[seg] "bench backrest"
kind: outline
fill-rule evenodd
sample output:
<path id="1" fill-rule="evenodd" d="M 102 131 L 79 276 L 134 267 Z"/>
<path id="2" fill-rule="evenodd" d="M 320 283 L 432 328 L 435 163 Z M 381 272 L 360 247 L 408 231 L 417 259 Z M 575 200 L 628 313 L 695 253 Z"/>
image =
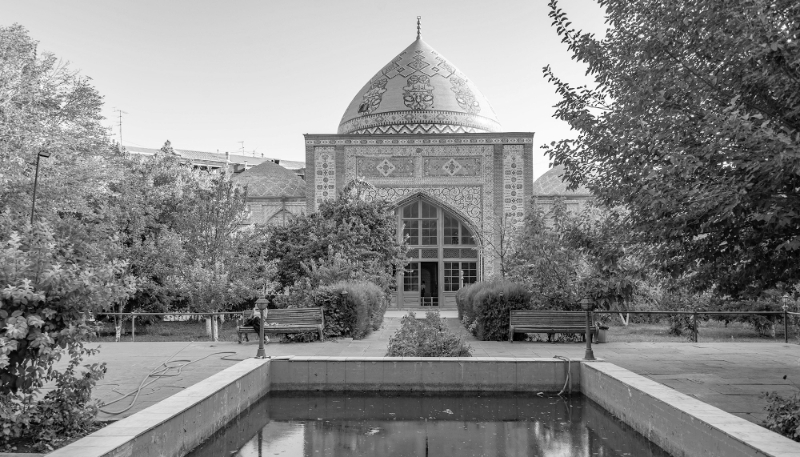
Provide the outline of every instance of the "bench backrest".
<path id="1" fill-rule="evenodd" d="M 323 322 L 323 317 L 322 308 L 317 307 L 315 308 L 301 308 L 279 309 L 271 309 L 267 311 L 266 320 L 268 324 L 282 324 L 305 325 L 321 325 Z"/>
<path id="2" fill-rule="evenodd" d="M 585 326 L 586 320 L 586 312 L 556 311 L 542 311 L 520 310 L 511 310 L 510 315 L 510 326 L 552 326 L 550 327 L 562 326 L 574 327 L 575 326 Z"/>

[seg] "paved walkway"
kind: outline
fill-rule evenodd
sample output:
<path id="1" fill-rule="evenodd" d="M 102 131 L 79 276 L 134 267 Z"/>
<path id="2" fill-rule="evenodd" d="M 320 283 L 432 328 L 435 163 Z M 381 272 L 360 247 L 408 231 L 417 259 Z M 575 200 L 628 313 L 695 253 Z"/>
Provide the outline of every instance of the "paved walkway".
<path id="1" fill-rule="evenodd" d="M 595 356 L 616 364 L 758 424 L 765 416 L 764 409 L 765 401 L 759 396 L 766 391 L 776 391 L 790 394 L 799 391 L 792 381 L 800 385 L 800 345 L 776 343 L 688 343 L 607 343 L 594 346 Z M 241 360 L 255 355 L 258 345 L 255 341 L 240 345 L 234 342 L 158 343 L 103 343 L 100 355 L 87 361 L 105 361 L 109 371 L 95 390 L 94 396 L 106 402 L 119 397 L 119 393 L 134 392 L 148 374 L 167 364 L 176 367 L 190 361 L 195 361 L 181 369 L 173 368 L 144 388 L 132 408 L 120 414 L 101 413 L 99 420 L 112 420 L 122 418 L 147 407 Z M 399 326 L 400 318 L 393 313 L 388 315 L 382 328 L 362 340 L 345 339 L 320 343 L 267 344 L 266 353 L 271 356 L 291 355 L 350 356 L 384 356 L 389 338 Z M 459 333 L 472 346 L 474 356 L 519 357 L 539 357 L 548 358 L 558 355 L 580 360 L 584 355 L 584 344 L 566 343 L 478 342 L 453 318 L 446 321 L 452 330 Z M 113 412 L 124 409 L 130 402 L 131 397 L 103 408 Z"/>

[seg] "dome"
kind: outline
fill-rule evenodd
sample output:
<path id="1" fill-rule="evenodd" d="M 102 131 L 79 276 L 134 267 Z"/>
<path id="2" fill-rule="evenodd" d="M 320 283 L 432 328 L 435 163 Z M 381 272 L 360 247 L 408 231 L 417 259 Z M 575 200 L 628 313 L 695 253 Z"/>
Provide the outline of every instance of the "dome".
<path id="1" fill-rule="evenodd" d="M 415 41 L 377 73 L 358 93 L 345 111 L 338 129 L 338 134 L 449 133 L 483 133 L 500 131 L 501 127 L 489 102 L 468 78 L 419 37 Z"/>
<path id="2" fill-rule="evenodd" d="M 584 196 L 591 197 L 592 195 L 586 187 L 581 186 L 574 190 L 567 190 L 568 184 L 561 179 L 564 173 L 564 168 L 562 164 L 554 167 L 534 181 L 532 194 L 537 197 L 558 196 Z"/>
<path id="3" fill-rule="evenodd" d="M 291 171 L 271 161 L 266 161 L 258 165 L 234 176 L 233 181 L 242 186 L 247 186 L 247 194 L 248 198 L 283 197 L 305 198 L 306 194 L 306 186 L 304 181 Z"/>

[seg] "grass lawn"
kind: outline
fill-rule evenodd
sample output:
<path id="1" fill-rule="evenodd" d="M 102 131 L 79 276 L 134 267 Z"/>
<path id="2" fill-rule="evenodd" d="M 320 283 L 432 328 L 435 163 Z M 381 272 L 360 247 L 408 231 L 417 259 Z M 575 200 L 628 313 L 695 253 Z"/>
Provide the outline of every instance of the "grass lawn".
<path id="1" fill-rule="evenodd" d="M 736 322 L 730 323 L 726 326 L 722 322 L 710 320 L 705 322 L 699 321 L 698 342 L 782 342 L 784 337 L 783 326 L 782 322 L 778 322 L 775 328 L 775 337 L 761 337 L 751 325 Z M 692 332 L 687 331 L 681 337 L 668 334 L 669 325 L 665 319 L 662 323 L 651 324 L 633 323 L 626 327 L 621 324 L 619 318 L 615 316 L 610 323 L 607 338 L 607 342 L 688 342 Z M 797 343 L 800 332 L 797 326 L 789 325 L 789 341 Z"/>

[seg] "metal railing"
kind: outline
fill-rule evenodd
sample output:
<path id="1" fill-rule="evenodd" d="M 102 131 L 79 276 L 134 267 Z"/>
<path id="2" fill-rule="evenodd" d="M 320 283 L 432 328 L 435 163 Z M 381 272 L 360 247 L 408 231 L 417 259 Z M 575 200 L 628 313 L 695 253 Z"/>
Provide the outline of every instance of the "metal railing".
<path id="1" fill-rule="evenodd" d="M 131 324 L 131 341 L 135 341 L 135 318 L 139 316 L 188 316 L 190 317 L 195 316 L 199 319 L 206 317 L 211 317 L 223 315 L 229 315 L 242 316 L 245 311 L 239 311 L 233 312 L 229 311 L 227 312 L 207 312 L 203 313 L 189 312 L 171 312 L 159 313 L 137 312 L 122 313 L 106 312 L 93 313 L 93 320 L 100 316 L 121 316 L 124 322 L 125 318 L 130 318 Z"/>
<path id="2" fill-rule="evenodd" d="M 788 310 L 778 311 L 638 311 L 616 310 L 592 310 L 591 314 L 632 314 L 655 315 L 692 315 L 692 342 L 698 342 L 698 331 L 697 318 L 701 315 L 742 315 L 783 316 L 784 332 L 784 341 L 788 344 L 788 315 L 800 316 L 800 313 L 790 312 Z M 590 322 L 594 322 L 593 315 Z"/>

